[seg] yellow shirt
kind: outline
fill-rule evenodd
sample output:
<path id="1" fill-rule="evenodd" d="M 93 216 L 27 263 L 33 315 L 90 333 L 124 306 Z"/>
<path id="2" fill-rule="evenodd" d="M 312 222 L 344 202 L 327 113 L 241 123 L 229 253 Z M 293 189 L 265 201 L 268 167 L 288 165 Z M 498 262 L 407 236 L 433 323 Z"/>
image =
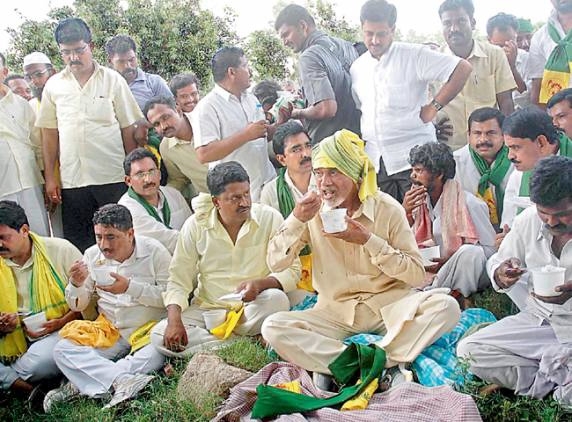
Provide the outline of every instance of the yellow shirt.
<path id="1" fill-rule="evenodd" d="M 193 291 L 199 305 L 224 306 L 230 302 L 217 302 L 218 298 L 234 291 L 238 284 L 245 281 L 273 276 L 278 280 L 285 292 L 293 291 L 300 276 L 300 263 L 297 256 L 279 272 L 271 272 L 266 262 L 266 253 L 269 241 L 284 220 L 279 212 L 263 204 L 252 204 L 251 218 L 244 223 L 240 230 L 235 244 L 233 244 L 227 232 L 220 222 L 214 207 L 207 213 L 201 213 L 199 201 L 212 201 L 209 195 L 199 195 L 193 202 L 194 213 L 182 227 L 169 270 L 169 281 L 167 289 L 163 296 L 165 305 L 178 304 L 184 311 L 188 306 L 189 294 Z"/>
<path id="2" fill-rule="evenodd" d="M 496 94 L 516 89 L 516 83 L 512 74 L 506 55 L 502 49 L 485 41 L 474 40 L 474 48 L 467 59 L 472 66 L 472 71 L 462 91 L 438 113 L 437 121 L 444 117 L 449 117 L 453 128 L 453 136 L 449 138 L 447 143 L 454 151 L 467 144 L 468 120 L 469 115 L 476 109 L 483 107 L 494 107 L 498 108 Z M 451 50 L 446 49 L 448 54 L 455 55 Z"/>
<path id="3" fill-rule="evenodd" d="M 95 70 L 85 85 L 81 87 L 68 67 L 49 79 L 45 86 L 36 124 L 40 128 L 59 129 L 59 154 L 62 184 L 63 189 L 122 182 L 124 178 L 123 165 L 125 154 L 120 129 L 128 127 L 143 116 L 124 78 L 116 71 L 100 66 L 94 62 Z"/>
<path id="4" fill-rule="evenodd" d="M 355 307 L 361 302 L 377 312 L 382 307 L 411 294 L 411 288 L 423 284 L 425 272 L 413 233 L 409 226 L 402 206 L 389 195 L 378 191 L 373 197 L 368 197 L 352 217 L 371 231 L 372 235 L 365 245 L 360 245 L 333 238 L 324 237 L 322 233 L 323 226 L 319 214 L 307 223 L 302 223 L 292 213 L 287 219 L 270 242 L 268 250 L 268 263 L 271 269 L 276 271 L 287 267 L 298 254 L 305 244 L 310 244 L 312 251 L 312 268 L 313 286 L 318 293 L 317 309 L 326 309 L 349 324 L 353 324 Z"/>

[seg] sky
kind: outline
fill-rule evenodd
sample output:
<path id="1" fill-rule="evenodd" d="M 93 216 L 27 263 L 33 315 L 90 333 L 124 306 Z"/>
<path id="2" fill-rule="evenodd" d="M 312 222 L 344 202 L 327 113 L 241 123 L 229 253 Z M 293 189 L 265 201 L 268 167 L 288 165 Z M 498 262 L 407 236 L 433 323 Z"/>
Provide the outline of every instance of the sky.
<path id="1" fill-rule="evenodd" d="M 272 28 L 273 14 L 273 6 L 278 0 L 201 0 L 202 6 L 211 9 L 216 14 L 222 14 L 225 5 L 230 5 L 237 13 L 236 28 L 239 36 L 246 36 L 251 31 L 259 29 Z M 475 18 L 477 22 L 477 28 L 481 34 L 485 34 L 485 26 L 488 18 L 500 12 L 511 13 L 519 17 L 529 18 L 534 22 L 545 22 L 551 10 L 551 2 L 547 0 L 473 0 L 475 7 Z M 397 27 L 404 35 L 410 30 L 414 30 L 418 33 L 433 33 L 440 30 L 440 23 L 437 10 L 443 0 L 388 0 L 396 6 L 398 12 Z M 44 20 L 50 8 L 72 4 L 74 0 L 19 0 L 11 6 L 4 4 L 0 24 L 0 51 L 5 52 L 9 45 L 9 37 L 5 30 L 8 27 L 16 27 L 26 18 L 37 20 Z M 359 10 L 362 3 L 354 0 L 331 0 L 336 6 L 335 10 L 338 16 L 344 16 L 350 23 L 359 24 Z M 303 1 L 293 0 L 297 3 L 304 4 Z"/>

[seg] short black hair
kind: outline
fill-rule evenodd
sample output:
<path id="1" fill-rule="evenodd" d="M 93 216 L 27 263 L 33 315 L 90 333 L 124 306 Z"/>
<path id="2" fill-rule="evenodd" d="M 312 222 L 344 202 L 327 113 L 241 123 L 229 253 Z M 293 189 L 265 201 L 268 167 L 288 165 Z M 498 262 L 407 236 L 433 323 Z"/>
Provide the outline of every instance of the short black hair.
<path id="1" fill-rule="evenodd" d="M 212 196 L 217 196 L 223 193 L 228 185 L 232 183 L 250 182 L 248 174 L 242 165 L 235 161 L 230 161 L 217 164 L 217 165 L 208 171 L 206 180 L 209 191 Z"/>
<path id="2" fill-rule="evenodd" d="M 177 112 L 177 108 L 175 100 L 173 97 L 161 96 L 155 96 L 148 101 L 144 106 L 143 113 L 146 119 L 149 111 L 153 109 L 157 104 L 161 104 L 166 105 Z"/>
<path id="3" fill-rule="evenodd" d="M 128 52 L 132 50 L 136 54 L 136 45 L 134 40 L 128 35 L 121 34 L 115 36 L 108 41 L 105 46 L 105 50 L 109 59 L 116 54 L 123 54 Z"/>
<path id="4" fill-rule="evenodd" d="M 483 107 L 474 110 L 469 116 L 468 121 L 468 129 L 470 133 L 472 123 L 475 122 L 481 123 L 492 119 L 496 119 L 499 126 L 502 130 L 503 123 L 506 117 L 496 108 L 490 107 Z"/>
<path id="5" fill-rule="evenodd" d="M 568 101 L 569 106 L 572 107 L 572 88 L 565 88 L 554 94 L 548 101 L 546 105 L 547 109 L 549 109 L 553 107 L 557 104 L 565 100 Z"/>
<path id="6" fill-rule="evenodd" d="M 0 68 L 6 66 L 6 56 L 5 58 L 4 54 L 0 53 Z"/>
<path id="7" fill-rule="evenodd" d="M 290 4 L 280 11 L 276 19 L 275 24 L 275 30 L 277 31 L 284 25 L 294 26 L 298 25 L 300 21 L 304 21 L 311 27 L 315 27 L 315 22 L 313 18 L 310 14 L 307 9 L 302 6 L 295 4 Z"/>
<path id="8" fill-rule="evenodd" d="M 472 0 L 445 0 L 440 6 L 438 11 L 440 18 L 445 11 L 450 11 L 454 10 L 463 9 L 469 16 L 472 20 L 474 17 L 474 6 Z"/>
<path id="9" fill-rule="evenodd" d="M 511 137 L 523 139 L 529 139 L 534 142 L 539 135 L 544 135 L 550 144 L 555 144 L 559 142 L 560 132 L 554 125 L 551 118 L 546 112 L 535 106 L 528 106 L 513 113 L 505 118 L 502 128 L 503 134 Z"/>
<path id="10" fill-rule="evenodd" d="M 91 43 L 92 39 L 91 31 L 87 24 L 81 18 L 67 18 L 59 22 L 54 32 L 56 43 L 61 44 L 68 44 L 77 42 L 82 40 L 87 44 Z"/>
<path id="11" fill-rule="evenodd" d="M 538 162 L 530 178 L 530 200 L 536 204 L 543 206 L 552 206 L 565 199 L 572 199 L 572 158 L 561 156 L 551 156 L 542 159 Z"/>
<path id="12" fill-rule="evenodd" d="M 5 78 L 4 83 L 5 84 L 7 85 L 9 81 L 14 80 L 21 80 L 19 79 L 25 80 L 24 76 L 23 76 L 19 74 L 12 74 Z"/>
<path id="13" fill-rule="evenodd" d="M 125 158 L 123 164 L 124 171 L 126 176 L 131 176 L 131 167 L 132 163 L 143 159 L 148 158 L 152 159 L 158 169 L 159 167 L 159 163 L 157 157 L 150 151 L 143 147 L 139 147 L 131 151 Z"/>
<path id="14" fill-rule="evenodd" d="M 7 200 L 2 200 L 0 203 L 0 225 L 4 225 L 12 229 L 19 231 L 23 225 L 29 225 L 29 223 L 25 212 L 23 208 L 15 202 Z"/>
<path id="15" fill-rule="evenodd" d="M 391 27 L 395 26 L 397 15 L 396 7 L 385 0 L 368 0 L 362 7 L 360 13 L 360 21 L 363 26 L 365 21 L 376 22 L 385 22 Z"/>
<path id="16" fill-rule="evenodd" d="M 240 66 L 241 57 L 244 57 L 244 52 L 241 48 L 232 46 L 234 47 L 223 47 L 216 52 L 211 61 L 211 68 L 215 82 L 219 82 L 225 79 L 228 70 L 231 66 L 235 68 Z"/>
<path id="17" fill-rule="evenodd" d="M 454 179 L 456 172 L 456 165 L 451 147 L 441 142 L 429 142 L 429 143 L 414 146 L 410 151 L 409 156 L 409 162 L 412 167 L 416 165 L 421 165 L 434 175 L 443 175 L 443 182 L 449 179 Z"/>
<path id="18" fill-rule="evenodd" d="M 506 32 L 508 29 L 512 28 L 516 32 L 518 32 L 518 20 L 514 15 L 501 12 L 494 16 L 488 19 L 486 26 L 487 36 L 491 37 L 495 29 L 497 29 L 502 32 Z"/>
<path id="19" fill-rule="evenodd" d="M 278 97 L 278 93 L 281 89 L 281 86 L 277 82 L 272 80 L 267 79 L 260 82 L 253 88 L 252 93 L 256 96 L 258 100 L 263 106 L 266 104 L 273 105 L 277 101 Z"/>
<path id="20" fill-rule="evenodd" d="M 305 133 L 308 137 L 310 139 L 308 134 L 301 123 L 296 120 L 290 120 L 278 126 L 274 134 L 272 142 L 274 153 L 282 155 L 284 154 L 285 144 L 288 137 L 301 133 Z"/>
<path id="21" fill-rule="evenodd" d="M 132 216 L 129 210 L 125 206 L 117 204 L 106 204 L 98 209 L 94 214 L 92 221 L 93 225 L 100 225 L 109 226 L 121 231 L 126 231 L 133 228 Z"/>
<path id="22" fill-rule="evenodd" d="M 192 73 L 181 73 L 173 76 L 169 83 L 169 88 L 175 98 L 178 90 L 190 85 L 195 84 L 198 90 L 200 87 L 200 83 L 196 75 Z"/>

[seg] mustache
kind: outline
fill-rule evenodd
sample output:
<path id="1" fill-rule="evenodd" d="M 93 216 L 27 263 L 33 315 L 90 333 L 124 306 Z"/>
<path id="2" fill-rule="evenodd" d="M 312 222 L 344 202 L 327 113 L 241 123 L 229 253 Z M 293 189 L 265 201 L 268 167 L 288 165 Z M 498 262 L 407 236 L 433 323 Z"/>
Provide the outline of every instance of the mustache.
<path id="1" fill-rule="evenodd" d="M 300 164 L 304 164 L 308 162 L 311 162 L 311 157 L 307 157 L 303 158 L 300 162 Z"/>
<path id="2" fill-rule="evenodd" d="M 144 184 L 143 187 L 145 189 L 149 188 L 150 187 L 155 187 L 156 185 L 156 183 L 146 183 L 148 184 Z"/>
<path id="3" fill-rule="evenodd" d="M 240 213 L 246 211 L 250 210 L 250 209 L 249 205 L 248 207 L 239 207 L 237 211 Z"/>
<path id="4" fill-rule="evenodd" d="M 552 231 L 563 231 L 567 230 L 567 226 L 563 224 L 558 224 L 554 226 L 551 226 L 547 224 L 545 224 L 545 228 Z"/>
<path id="5" fill-rule="evenodd" d="M 513 158 L 509 160 L 514 164 L 518 164 L 521 162 Z"/>
<path id="6" fill-rule="evenodd" d="M 136 74 L 136 70 L 131 68 L 127 69 L 122 72 L 122 75 L 126 76 L 132 74 Z"/>
<path id="7" fill-rule="evenodd" d="M 492 142 L 488 141 L 483 141 L 483 142 L 476 145 L 477 148 L 484 147 L 492 148 L 494 146 Z"/>
<path id="8" fill-rule="evenodd" d="M 71 60 L 70 65 L 81 65 L 84 64 L 80 61 L 72 61 Z"/>

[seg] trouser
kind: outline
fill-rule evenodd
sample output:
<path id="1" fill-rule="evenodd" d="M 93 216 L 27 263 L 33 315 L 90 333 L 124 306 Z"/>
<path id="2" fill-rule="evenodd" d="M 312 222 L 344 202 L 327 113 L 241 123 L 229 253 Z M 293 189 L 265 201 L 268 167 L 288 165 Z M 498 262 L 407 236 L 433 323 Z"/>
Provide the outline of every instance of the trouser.
<path id="1" fill-rule="evenodd" d="M 540 325 L 538 318 L 527 312 L 521 312 L 515 315 L 507 317 L 487 327 L 464 339 L 458 344 L 457 356 L 469 358 L 471 372 L 486 381 L 512 389 L 518 394 L 542 399 L 553 390 L 555 399 L 565 404 L 572 404 L 572 343 L 564 344 L 559 342 L 552 327 L 546 323 Z"/>
<path id="2" fill-rule="evenodd" d="M 328 365 L 344 351 L 346 347 L 342 340 L 356 333 L 371 333 L 384 335 L 394 327 L 386 326 L 381 316 L 380 310 L 374 310 L 364 303 L 359 303 L 355 308 L 354 324 L 343 322 L 341 316 L 344 305 L 340 303 L 340 313 L 334 313 L 317 308 L 302 311 L 280 312 L 268 317 L 262 327 L 262 335 L 282 358 L 307 370 L 330 374 Z M 393 366 L 400 362 L 411 362 L 428 346 L 443 334 L 451 330 L 458 322 L 460 313 L 458 304 L 452 297 L 442 294 L 433 294 L 420 303 L 412 319 L 405 322 L 395 337 L 384 347 L 388 361 L 385 366 Z"/>
<path id="3" fill-rule="evenodd" d="M 58 332 L 54 332 L 46 337 L 36 341 L 31 344 L 26 352 L 8 367 L 0 363 L 0 385 L 2 389 L 7 390 L 18 378 L 28 382 L 35 383 L 59 375 L 60 371 L 56 365 L 53 358 L 53 348 L 60 339 Z"/>
<path id="4" fill-rule="evenodd" d="M 43 187 L 40 185 L 31 188 L 25 189 L 21 191 L 6 195 L 0 195 L 0 200 L 8 200 L 16 202 L 25 210 L 29 225 L 31 230 L 41 236 L 50 236 L 47 213 L 44 200 Z"/>
<path id="5" fill-rule="evenodd" d="M 124 182 L 101 185 L 94 185 L 77 188 L 62 189 L 62 213 L 64 237 L 76 246 L 83 253 L 88 247 L 92 246 L 95 242 L 92 220 L 95 211 L 105 204 L 112 203 L 116 203 L 128 189 Z"/>
<path id="6" fill-rule="evenodd" d="M 411 169 L 405 170 L 388 176 L 382 157 L 380 157 L 380 168 L 377 177 L 377 184 L 381 191 L 390 195 L 400 203 L 402 203 L 406 192 L 410 189 L 411 185 L 410 175 Z"/>
<path id="7" fill-rule="evenodd" d="M 478 245 L 474 245 L 464 244 L 455 252 L 441 268 L 438 272 L 432 283 L 431 288 L 436 287 L 447 287 L 451 289 L 460 291 L 463 296 L 467 297 L 491 284 L 485 269 L 487 258 L 482 247 Z"/>
<path id="8" fill-rule="evenodd" d="M 79 345 L 71 340 L 63 339 L 58 342 L 54 349 L 54 359 L 58 367 L 70 382 L 77 387 L 82 394 L 91 397 L 100 397 L 108 393 L 113 383 L 119 376 L 127 374 L 145 374 L 160 369 L 164 362 L 164 357 L 150 344 L 137 351 L 132 355 L 128 355 L 131 347 L 125 339 L 121 338 L 110 348 L 97 348 Z"/>
<path id="9" fill-rule="evenodd" d="M 188 340 L 185 350 L 181 352 L 174 352 L 164 347 L 163 338 L 167 325 L 167 320 L 160 321 L 153 329 L 151 337 L 153 345 L 162 353 L 168 356 L 180 357 L 190 355 L 203 348 L 213 346 L 221 343 L 221 340 L 214 336 L 206 329 L 203 317 L 203 313 L 207 309 L 201 309 L 198 305 L 191 303 L 190 307 L 182 313 L 182 321 L 186 329 Z M 261 327 L 264 320 L 270 315 L 279 311 L 285 311 L 289 309 L 289 301 L 287 295 L 282 291 L 278 289 L 267 289 L 260 293 L 254 301 L 245 303 L 244 312 L 238 324 L 232 333 L 244 336 L 252 336 L 260 334 Z"/>

